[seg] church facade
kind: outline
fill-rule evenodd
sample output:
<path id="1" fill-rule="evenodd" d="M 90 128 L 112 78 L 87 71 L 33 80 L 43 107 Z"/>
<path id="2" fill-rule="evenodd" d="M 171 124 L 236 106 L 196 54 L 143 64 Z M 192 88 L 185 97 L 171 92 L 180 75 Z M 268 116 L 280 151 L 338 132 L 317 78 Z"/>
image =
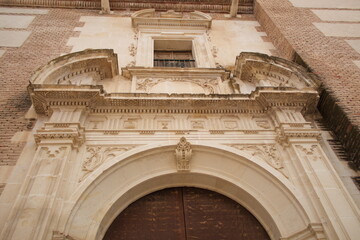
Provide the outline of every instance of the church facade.
<path id="1" fill-rule="evenodd" d="M 321 82 L 317 76 L 298 63 L 271 55 L 276 49 L 273 44 L 261 40 L 265 33 L 253 30 L 259 25 L 253 18 L 218 19 L 213 14 L 201 12 L 159 11 L 144 9 L 120 15 L 82 16 L 84 26 L 76 28 L 81 34 L 68 40 L 68 45 L 72 46 L 71 52 L 52 59 L 33 73 L 27 89 L 32 105 L 27 115 L 36 116 L 36 122 L 27 137 L 25 146 L 1 196 L 1 239 L 71 239 L 82 240 L 103 239 L 114 220 L 134 202 L 159 190 L 178 187 L 190 187 L 210 190 L 230 198 L 250 212 L 264 229 L 269 239 L 356 239 L 360 234 L 359 204 L 353 192 L 355 184 L 344 182 L 334 161 L 340 160 L 328 142 L 329 133 L 323 130 L 317 121 Z M 111 11 L 105 3 L 104 12 Z M 15 188 L 11 181 L 19 182 Z"/>

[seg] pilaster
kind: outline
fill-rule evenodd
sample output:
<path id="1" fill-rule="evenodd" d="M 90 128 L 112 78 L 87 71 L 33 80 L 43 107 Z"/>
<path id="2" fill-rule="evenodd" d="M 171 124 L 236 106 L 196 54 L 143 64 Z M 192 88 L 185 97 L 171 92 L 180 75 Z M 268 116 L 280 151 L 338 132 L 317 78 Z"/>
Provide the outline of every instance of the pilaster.
<path id="1" fill-rule="evenodd" d="M 99 13 L 104 14 L 109 14 L 111 13 L 110 9 L 110 5 L 109 0 L 101 0 L 101 12 Z"/>
<path id="2" fill-rule="evenodd" d="M 68 172 L 71 168 L 71 156 L 74 150 L 78 148 L 84 141 L 84 130 L 80 123 L 82 116 L 85 112 L 85 108 L 64 108 L 52 109 L 53 114 L 50 118 L 50 121 L 45 123 L 34 135 L 37 146 L 36 153 L 31 163 L 26 177 L 19 195 L 15 202 L 10 218 L 2 234 L 1 239 L 49 239 L 52 233 L 50 225 L 57 221 L 58 215 L 56 213 L 62 205 L 64 188 L 66 184 Z"/>
<path id="3" fill-rule="evenodd" d="M 232 0 L 231 2 L 230 13 L 230 17 L 236 17 L 237 15 L 238 8 L 239 2 L 239 0 Z"/>
<path id="4" fill-rule="evenodd" d="M 277 140 L 286 150 L 292 158 L 293 165 L 296 169 L 297 177 L 310 200 L 313 207 L 317 213 L 318 217 L 323 229 L 323 233 L 316 231 L 317 239 L 355 239 L 360 233 L 359 216 L 359 211 L 340 180 L 320 144 L 320 129 L 314 129 L 311 123 L 306 121 L 304 117 L 301 113 L 301 109 L 288 107 L 286 108 L 277 108 L 273 109 L 273 116 L 277 125 Z"/>

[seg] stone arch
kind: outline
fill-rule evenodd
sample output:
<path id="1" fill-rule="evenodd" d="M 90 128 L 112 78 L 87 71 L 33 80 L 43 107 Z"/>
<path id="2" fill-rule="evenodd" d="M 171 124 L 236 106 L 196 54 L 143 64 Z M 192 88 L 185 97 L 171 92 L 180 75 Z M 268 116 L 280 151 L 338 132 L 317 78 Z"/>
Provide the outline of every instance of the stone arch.
<path id="1" fill-rule="evenodd" d="M 97 81 L 106 78 L 111 78 L 119 74 L 117 58 L 117 54 L 114 53 L 112 49 L 88 49 L 81 51 L 72 53 L 61 56 L 50 61 L 47 64 L 40 68 L 35 72 L 30 80 L 31 84 L 64 85 L 93 85 L 97 83 Z M 84 82 L 79 81 L 90 78 L 91 80 Z"/>
<path id="2" fill-rule="evenodd" d="M 302 196 L 294 190 L 291 184 L 285 177 L 265 163 L 230 147 L 219 145 L 194 145 L 190 172 L 177 172 L 174 154 L 175 145 L 171 143 L 160 146 L 146 146 L 131 150 L 124 154 L 104 164 L 87 178 L 72 197 L 65 216 L 63 228 L 58 230 L 76 239 L 101 239 L 109 226 L 119 213 L 136 200 L 152 192 L 166 188 L 184 186 L 204 188 L 224 195 L 234 200 L 249 210 L 259 221 L 264 227 L 272 239 L 285 238 L 304 231 L 312 231 L 308 226 L 311 222 L 306 210 L 306 204 L 301 202 Z"/>

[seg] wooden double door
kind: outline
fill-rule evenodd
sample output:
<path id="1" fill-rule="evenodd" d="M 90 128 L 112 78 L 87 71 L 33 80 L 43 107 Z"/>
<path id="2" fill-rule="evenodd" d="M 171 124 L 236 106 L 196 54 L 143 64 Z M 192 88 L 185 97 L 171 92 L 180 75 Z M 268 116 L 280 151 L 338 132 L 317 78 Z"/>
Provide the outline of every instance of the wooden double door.
<path id="1" fill-rule="evenodd" d="M 186 187 L 179 188 L 170 188 L 152 193 L 136 201 L 129 206 L 117 217 L 109 228 L 104 238 L 106 240 L 118 240 L 122 239 L 131 240 L 193 240 L 197 239 L 212 240 L 239 240 L 266 240 L 270 239 L 263 227 L 253 215 L 243 207 L 236 202 L 218 193 L 203 189 Z"/>

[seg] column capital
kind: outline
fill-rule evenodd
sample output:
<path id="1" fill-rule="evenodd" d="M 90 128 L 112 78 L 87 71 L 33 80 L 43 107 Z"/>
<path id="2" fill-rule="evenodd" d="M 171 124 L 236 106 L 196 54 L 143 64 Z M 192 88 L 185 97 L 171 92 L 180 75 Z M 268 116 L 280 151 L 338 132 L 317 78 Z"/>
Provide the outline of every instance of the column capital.
<path id="1" fill-rule="evenodd" d="M 43 145 L 57 145 L 70 144 L 74 148 L 80 147 L 85 140 L 84 127 L 81 126 L 80 123 L 45 123 L 43 127 L 37 130 L 37 131 L 34 135 L 35 141 L 38 146 Z"/>

